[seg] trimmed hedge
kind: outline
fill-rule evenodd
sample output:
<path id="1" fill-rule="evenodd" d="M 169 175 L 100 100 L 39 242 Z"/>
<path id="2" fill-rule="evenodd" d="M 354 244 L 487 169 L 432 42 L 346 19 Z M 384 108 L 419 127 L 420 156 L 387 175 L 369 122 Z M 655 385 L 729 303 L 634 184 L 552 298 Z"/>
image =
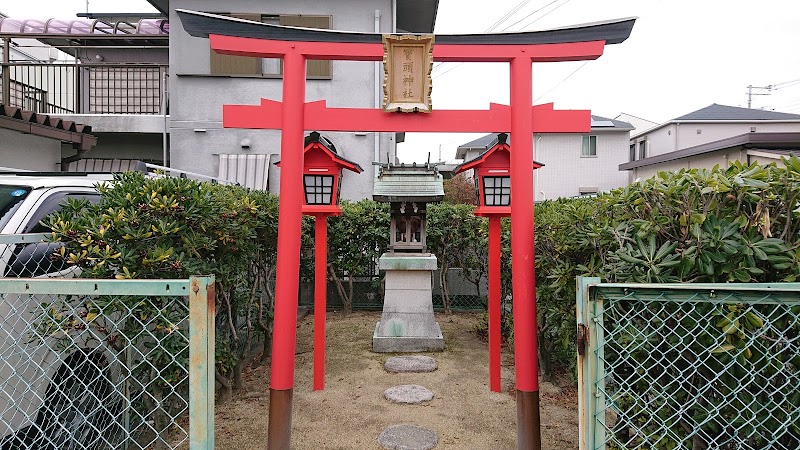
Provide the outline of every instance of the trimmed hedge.
<path id="1" fill-rule="evenodd" d="M 677 172 L 662 172 L 652 178 L 593 198 L 547 201 L 536 205 L 536 269 L 542 368 L 547 373 L 574 365 L 575 319 L 575 276 L 598 276 L 605 282 L 792 282 L 800 278 L 800 159 L 793 157 L 780 164 L 761 166 L 734 162 L 727 168 L 681 170 Z"/>
<path id="2" fill-rule="evenodd" d="M 668 172 L 594 198 L 551 200 L 536 205 L 536 259 L 541 367 L 547 376 L 574 365 L 575 313 L 574 279 L 579 275 L 598 276 L 609 282 L 747 282 L 794 281 L 800 278 L 800 160 L 794 157 L 779 165 L 749 166 L 736 162 L 726 169 Z M 218 298 L 218 379 L 227 387 L 238 385 L 242 368 L 253 345 L 263 343 L 264 357 L 268 356 L 277 237 L 278 197 L 267 193 L 176 178 L 149 178 L 137 173 L 116 174 L 113 185 L 100 185 L 101 201 L 96 206 L 84 201 L 70 201 L 63 210 L 45 220 L 53 230 L 53 240 L 67 244 L 56 257 L 80 266 L 86 278 L 184 278 L 191 274 L 212 273 L 216 275 Z M 351 279 L 374 275 L 376 259 L 388 248 L 388 205 L 365 200 L 358 202 L 342 202 L 343 215 L 329 218 L 329 273 L 346 305 L 352 297 Z M 472 206 L 445 203 L 429 207 L 428 242 L 430 251 L 437 255 L 441 266 L 467 268 L 477 284 L 486 273 L 487 221 L 472 215 Z M 508 220 L 504 220 L 502 231 L 502 293 L 507 306 L 511 297 L 510 236 Z M 301 278 L 313 278 L 313 218 L 304 218 Z"/>
<path id="3" fill-rule="evenodd" d="M 81 267 L 83 278 L 186 278 L 195 274 L 214 274 L 216 278 L 217 308 L 217 379 L 229 394 L 233 387 L 241 385 L 241 372 L 249 354 L 261 343 L 268 350 L 273 306 L 272 288 L 277 240 L 277 197 L 266 192 L 250 191 L 240 187 L 217 185 L 172 177 L 149 178 L 138 172 L 116 174 L 112 184 L 98 184 L 100 203 L 92 204 L 85 200 L 71 200 L 58 212 L 46 218 L 43 222 L 53 230 L 52 240 L 66 244 L 53 257 Z M 174 333 L 174 323 L 148 324 L 144 321 L 130 321 L 128 334 L 136 335 L 134 328 L 156 327 L 149 331 L 164 346 L 180 346 L 183 338 Z M 126 296 L 111 302 L 103 313 L 112 314 L 143 307 L 137 298 Z M 156 369 L 162 370 L 174 361 L 152 361 Z M 163 380 L 157 372 L 138 375 L 146 379 Z M 171 316 L 181 315 L 183 311 L 175 311 Z M 142 317 L 149 317 L 147 311 L 142 311 Z"/>

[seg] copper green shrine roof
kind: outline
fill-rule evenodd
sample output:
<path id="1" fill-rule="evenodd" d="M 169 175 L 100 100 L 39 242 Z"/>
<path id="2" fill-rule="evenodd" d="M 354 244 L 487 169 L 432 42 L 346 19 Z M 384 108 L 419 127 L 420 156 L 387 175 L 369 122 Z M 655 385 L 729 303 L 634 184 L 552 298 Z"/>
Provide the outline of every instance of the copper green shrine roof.
<path id="1" fill-rule="evenodd" d="M 410 165 L 403 164 L 396 165 L 379 164 L 374 184 L 373 199 L 377 201 L 392 202 L 408 201 L 427 202 L 434 202 L 441 201 L 444 197 L 443 178 L 434 165 L 427 164 L 419 165 L 414 164 Z"/>

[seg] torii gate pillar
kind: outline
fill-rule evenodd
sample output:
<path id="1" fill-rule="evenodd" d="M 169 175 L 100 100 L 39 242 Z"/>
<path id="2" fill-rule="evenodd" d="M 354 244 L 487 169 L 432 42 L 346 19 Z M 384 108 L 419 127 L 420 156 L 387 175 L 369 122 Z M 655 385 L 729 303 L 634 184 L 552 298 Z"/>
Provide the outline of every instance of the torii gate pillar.
<path id="1" fill-rule="evenodd" d="M 514 139 L 514 150 L 511 154 L 511 231 L 515 369 L 517 389 L 517 445 L 519 449 L 541 449 L 538 373 L 538 360 L 534 251 L 534 208 L 533 172 L 531 165 L 533 159 L 533 128 L 531 115 L 525 113 L 532 103 L 532 58 L 518 55 L 510 61 L 511 134 Z"/>

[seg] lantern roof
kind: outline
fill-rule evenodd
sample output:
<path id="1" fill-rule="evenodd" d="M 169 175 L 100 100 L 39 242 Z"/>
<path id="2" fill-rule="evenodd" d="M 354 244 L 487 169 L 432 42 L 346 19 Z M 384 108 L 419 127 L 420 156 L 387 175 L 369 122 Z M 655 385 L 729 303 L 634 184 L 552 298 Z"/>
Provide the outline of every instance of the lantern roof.
<path id="1" fill-rule="evenodd" d="M 392 202 L 410 201 L 423 202 L 437 202 L 444 199 L 443 178 L 434 164 L 423 164 L 419 165 L 415 163 L 410 165 L 404 164 L 376 164 L 377 168 L 372 198 L 377 201 Z"/>
<path id="2" fill-rule="evenodd" d="M 364 43 L 382 43 L 382 34 L 320 29 L 274 25 L 242 19 L 183 9 L 175 9 L 186 31 L 194 37 L 207 37 L 211 34 L 239 37 L 294 41 Z M 526 45 L 603 41 L 607 44 L 617 44 L 626 40 L 630 35 L 636 18 L 624 18 L 556 28 L 548 30 L 501 33 L 460 34 L 437 34 L 435 38 L 437 44 L 487 44 Z"/>
<path id="3" fill-rule="evenodd" d="M 331 160 L 341 167 L 360 174 L 364 170 L 359 164 L 349 160 L 339 155 L 333 142 L 328 138 L 315 131 L 312 132 L 304 138 L 304 153 L 307 152 L 313 148 L 321 149 L 327 153 Z M 280 167 L 280 161 L 275 163 L 276 166 Z"/>
<path id="4" fill-rule="evenodd" d="M 466 161 L 460 164 L 453 169 L 453 173 L 457 174 L 477 167 L 484 163 L 493 153 L 501 149 L 504 149 L 510 152 L 511 148 L 509 137 L 507 133 L 498 133 L 494 138 L 487 146 L 488 150 L 483 153 L 472 160 Z M 537 169 L 542 167 L 545 165 L 534 160 L 532 164 L 533 169 Z"/>

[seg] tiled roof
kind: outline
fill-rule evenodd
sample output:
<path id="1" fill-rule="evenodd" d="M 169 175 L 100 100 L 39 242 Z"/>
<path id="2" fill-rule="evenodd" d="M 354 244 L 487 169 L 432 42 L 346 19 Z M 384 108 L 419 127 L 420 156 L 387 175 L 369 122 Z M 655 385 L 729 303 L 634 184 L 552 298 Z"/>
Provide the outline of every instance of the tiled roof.
<path id="1" fill-rule="evenodd" d="M 97 144 L 97 138 L 91 134 L 91 126 L 80 124 L 53 116 L 27 111 L 17 107 L 7 106 L 0 104 L 0 128 L 8 129 L 72 143 L 82 150 L 88 150 Z"/>
<path id="2" fill-rule="evenodd" d="M 687 121 L 723 120 L 738 121 L 778 120 L 800 120 L 800 115 L 766 110 L 736 107 L 717 104 L 716 103 L 673 119 L 672 122 Z"/>

